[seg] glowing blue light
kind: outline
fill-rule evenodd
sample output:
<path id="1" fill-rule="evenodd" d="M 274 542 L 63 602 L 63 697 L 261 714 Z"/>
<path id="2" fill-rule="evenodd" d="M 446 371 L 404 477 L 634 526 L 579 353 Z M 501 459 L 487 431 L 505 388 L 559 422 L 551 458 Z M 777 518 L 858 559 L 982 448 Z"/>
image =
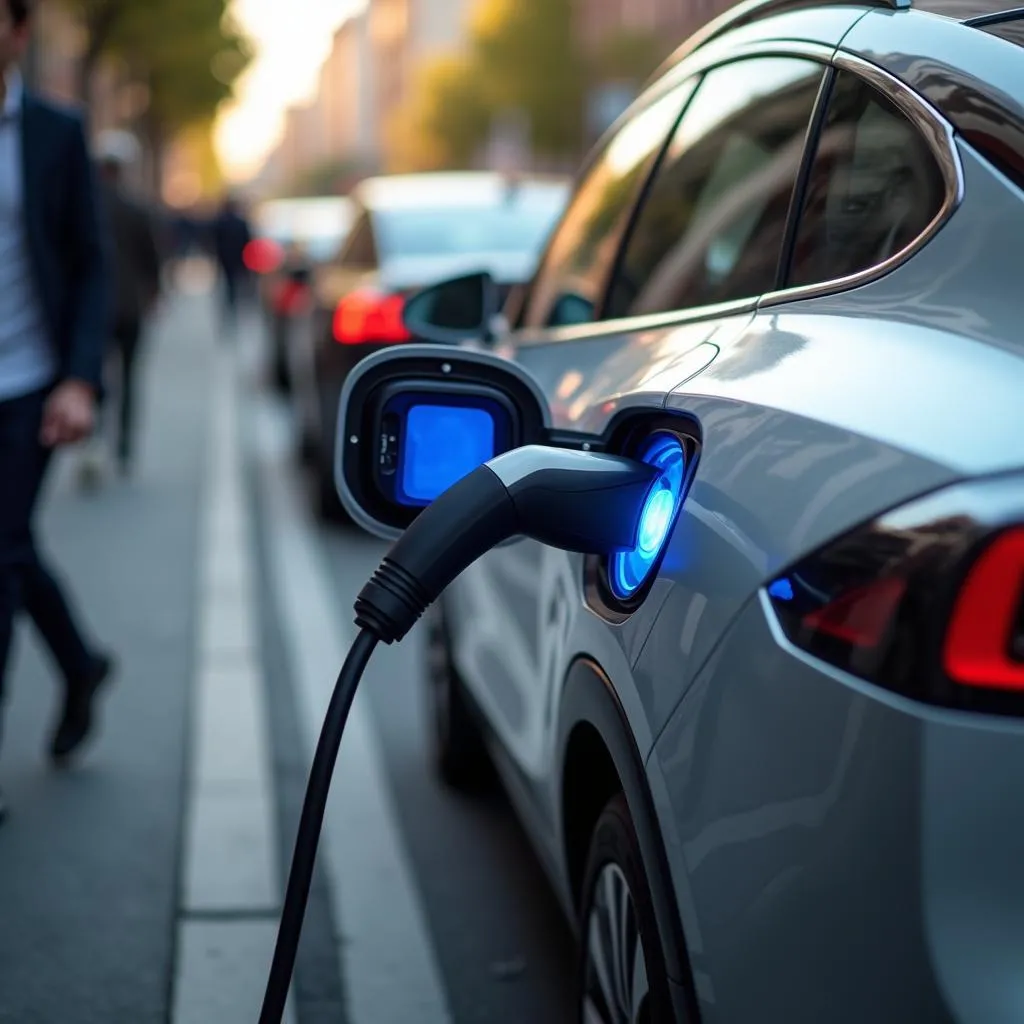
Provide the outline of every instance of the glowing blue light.
<path id="1" fill-rule="evenodd" d="M 446 490 L 495 454 L 495 423 L 491 414 L 482 408 L 421 404 L 409 409 L 405 424 L 404 451 L 402 455 L 401 486 L 407 499 L 416 503 L 429 503 Z"/>
<path id="2" fill-rule="evenodd" d="M 662 487 L 659 481 L 659 486 L 653 490 L 641 515 L 638 540 L 638 551 L 645 556 L 653 556 L 660 547 L 667 533 L 672 520 L 675 504 L 671 491 Z"/>
<path id="3" fill-rule="evenodd" d="M 660 474 L 649 492 L 639 519 L 637 542 L 633 549 L 611 555 L 609 566 L 609 578 L 613 592 L 620 599 L 628 599 L 642 587 L 657 564 L 675 523 L 682 500 L 686 466 L 685 455 L 681 443 L 673 434 L 657 434 L 640 454 L 640 460 L 658 468 Z"/>
<path id="4" fill-rule="evenodd" d="M 779 600 L 790 601 L 794 599 L 794 590 L 791 581 L 787 578 L 783 577 L 772 582 L 767 589 L 770 596 Z"/>

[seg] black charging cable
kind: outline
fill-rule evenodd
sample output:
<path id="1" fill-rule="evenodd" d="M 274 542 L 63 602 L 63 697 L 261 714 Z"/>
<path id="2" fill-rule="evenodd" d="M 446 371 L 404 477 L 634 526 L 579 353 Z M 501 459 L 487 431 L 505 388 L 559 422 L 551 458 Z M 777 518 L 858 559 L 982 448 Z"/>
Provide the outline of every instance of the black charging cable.
<path id="1" fill-rule="evenodd" d="M 333 772 L 344 729 L 360 679 L 377 644 L 401 641 L 429 606 L 463 570 L 496 545 L 519 534 L 563 550 L 599 554 L 631 549 L 636 544 L 640 515 L 658 472 L 650 466 L 620 457 L 533 446 L 512 450 L 473 471 L 426 508 L 393 546 L 355 601 L 356 623 L 360 630 L 339 673 L 314 755 L 296 839 L 277 938 L 259 1024 L 281 1024 L 294 967 Z"/>

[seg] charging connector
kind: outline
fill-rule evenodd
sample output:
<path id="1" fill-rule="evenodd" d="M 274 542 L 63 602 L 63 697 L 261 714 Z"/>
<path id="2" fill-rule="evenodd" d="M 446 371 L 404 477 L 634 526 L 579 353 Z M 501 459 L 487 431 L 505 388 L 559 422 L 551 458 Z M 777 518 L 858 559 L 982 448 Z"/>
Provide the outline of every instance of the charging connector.
<path id="1" fill-rule="evenodd" d="M 527 445 L 506 453 L 475 469 L 423 510 L 390 551 L 356 599 L 356 622 L 361 630 L 338 677 L 315 754 L 298 831 L 279 930 L 259 1024 L 280 1024 L 287 999 L 332 775 L 346 720 L 362 673 L 376 644 L 400 641 L 445 588 L 467 567 L 497 545 L 519 534 L 566 551 L 604 555 L 633 549 L 640 539 L 640 521 L 660 473 L 654 466 L 616 456 Z"/>
<path id="2" fill-rule="evenodd" d="M 524 536 L 563 550 L 599 554 L 631 550 L 637 542 L 639 515 L 658 472 L 651 466 L 616 456 L 529 446 L 510 451 L 475 469 L 424 510 L 387 555 L 356 601 L 356 622 L 386 644 L 401 640 L 438 596 L 467 567 L 492 548 L 514 536 Z"/>

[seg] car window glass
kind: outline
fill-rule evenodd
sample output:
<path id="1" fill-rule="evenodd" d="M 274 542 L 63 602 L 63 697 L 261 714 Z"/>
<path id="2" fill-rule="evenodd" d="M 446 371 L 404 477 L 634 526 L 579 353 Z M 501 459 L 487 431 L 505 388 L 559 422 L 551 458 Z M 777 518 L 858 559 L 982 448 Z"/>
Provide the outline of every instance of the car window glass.
<path id="1" fill-rule="evenodd" d="M 368 215 L 364 213 L 359 217 L 354 226 L 350 237 L 341 257 L 341 264 L 348 267 L 359 268 L 366 268 L 376 266 L 376 253 L 372 229 Z"/>
<path id="2" fill-rule="evenodd" d="M 530 293 L 522 323 L 531 327 L 563 326 L 592 320 L 637 193 L 692 92 L 693 82 L 684 82 L 631 119 L 612 138 L 578 188 L 555 233 Z"/>
<path id="3" fill-rule="evenodd" d="M 806 133 L 825 68 L 804 58 L 750 58 L 718 67 L 708 72 L 680 123 L 640 211 L 618 267 L 607 305 L 608 317 L 641 315 L 754 297 L 774 288 L 789 209 L 804 147 Z"/>
<path id="4" fill-rule="evenodd" d="M 851 73 L 838 72 L 812 168 L 797 233 L 788 286 L 800 286 L 839 278 L 877 266 L 909 245 L 925 230 L 945 203 L 946 188 L 942 173 L 928 144 L 902 112 L 886 98 Z"/>

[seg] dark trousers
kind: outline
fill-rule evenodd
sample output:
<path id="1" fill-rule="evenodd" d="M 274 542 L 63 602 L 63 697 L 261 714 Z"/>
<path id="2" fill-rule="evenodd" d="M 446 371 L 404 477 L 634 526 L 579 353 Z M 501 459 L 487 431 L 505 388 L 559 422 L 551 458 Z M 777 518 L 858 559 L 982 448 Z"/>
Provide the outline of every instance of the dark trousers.
<path id="1" fill-rule="evenodd" d="M 86 681 L 93 667 L 93 657 L 75 622 L 73 614 L 58 582 L 40 559 L 34 540 L 32 521 L 51 452 L 40 444 L 39 435 L 47 392 L 43 391 L 11 400 L 0 401 L 0 565 L 0 697 L 8 665 L 16 616 L 21 609 L 27 612 L 49 647 L 69 688 Z"/>
<path id="2" fill-rule="evenodd" d="M 117 388 L 112 390 L 116 401 L 117 456 L 122 464 L 128 464 L 133 454 L 134 446 L 137 371 L 136 362 L 142 334 L 141 323 L 137 320 L 126 320 L 115 325 L 110 354 L 117 363 Z"/>
<path id="3" fill-rule="evenodd" d="M 224 314 L 227 325 L 234 330 L 238 325 L 241 292 L 242 286 L 241 273 L 235 268 L 222 265 L 221 273 L 223 292 Z"/>

